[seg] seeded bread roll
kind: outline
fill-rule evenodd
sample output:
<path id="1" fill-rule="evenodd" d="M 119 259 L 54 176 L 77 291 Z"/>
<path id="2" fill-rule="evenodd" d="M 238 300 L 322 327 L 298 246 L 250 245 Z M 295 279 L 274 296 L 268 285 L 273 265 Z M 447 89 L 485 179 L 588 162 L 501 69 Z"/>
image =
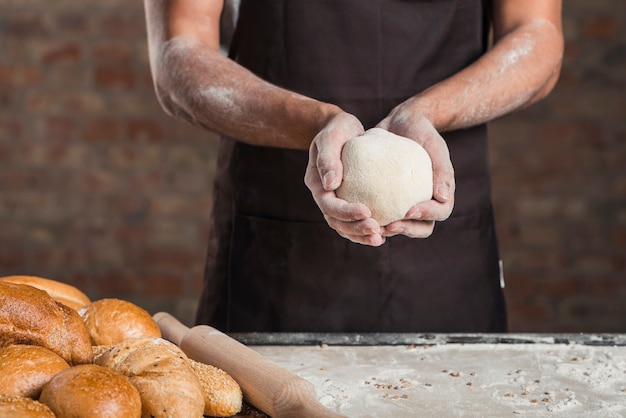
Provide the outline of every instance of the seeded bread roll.
<path id="1" fill-rule="evenodd" d="M 242 392 L 238 383 L 226 372 L 218 368 L 192 359 L 188 359 L 189 363 L 199 379 L 204 393 L 205 404 L 204 415 L 215 417 L 229 417 L 234 415 L 241 411 L 242 405 Z"/>
<path id="2" fill-rule="evenodd" d="M 91 302 L 87 295 L 74 286 L 62 282 L 35 276 L 15 275 L 0 278 L 1 281 L 18 284 L 24 284 L 32 286 L 45 291 L 55 300 L 73 309 L 77 310 L 87 305 Z"/>
<path id="3" fill-rule="evenodd" d="M 188 358 L 188 362 L 198 378 L 203 392 L 205 403 L 204 415 L 215 417 L 226 417 L 233 416 L 242 410 L 242 392 L 238 383 L 226 372 L 214 366 L 195 361 L 195 360 Z M 105 345 L 94 345 L 93 350 L 96 358 L 111 349 L 113 346 Z"/>
<path id="4" fill-rule="evenodd" d="M 49 407 L 37 401 L 27 397 L 4 394 L 0 393 L 0 418 L 56 418 L 55 415 Z"/>
<path id="5" fill-rule="evenodd" d="M 89 364 L 69 368 L 59 373 L 48 383 L 44 386 L 40 398 L 40 402 L 44 403 L 53 411 L 57 418 L 139 418 L 141 414 L 141 400 L 138 392 L 128 378 L 112 370 L 97 365 Z"/>
<path id="6" fill-rule="evenodd" d="M 71 365 L 89 363 L 93 362 L 93 353 L 88 332 L 82 319 L 75 310 L 57 302 L 44 291 L 28 285 L 16 284 L 0 281 L 0 347 L 16 344 L 38 345 L 47 348 L 60 356 Z"/>
<path id="7" fill-rule="evenodd" d="M 59 372 L 69 367 L 68 363 L 55 353 L 43 347 L 31 345 L 12 345 L 0 349 L 0 393 L 23 396 L 37 399 L 44 385 L 54 377 Z"/>
<path id="8" fill-rule="evenodd" d="M 97 357 L 112 348 L 112 346 L 110 345 L 93 345 L 92 347 L 94 355 L 94 358 Z"/>
<path id="9" fill-rule="evenodd" d="M 161 337 L 160 330 L 150 314 L 142 308 L 128 301 L 112 298 L 106 298 L 95 301 L 79 310 L 79 314 L 83 319 L 87 327 L 93 345 L 115 345 L 129 338 L 148 337 Z"/>
<path id="10" fill-rule="evenodd" d="M 112 369 L 128 377 L 140 393 L 142 404 L 142 416 L 159 418 L 172 417 L 202 417 L 205 405 L 204 396 L 200 382 L 189 364 L 187 356 L 174 344 L 161 338 L 146 337 L 128 339 L 114 346 L 109 350 L 95 358 L 96 364 Z"/>

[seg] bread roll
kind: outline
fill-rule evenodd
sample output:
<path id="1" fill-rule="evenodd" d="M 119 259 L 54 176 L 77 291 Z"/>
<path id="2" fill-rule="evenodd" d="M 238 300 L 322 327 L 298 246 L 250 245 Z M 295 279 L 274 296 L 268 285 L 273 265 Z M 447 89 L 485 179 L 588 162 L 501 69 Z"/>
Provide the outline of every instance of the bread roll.
<path id="1" fill-rule="evenodd" d="M 92 347 L 94 355 L 94 358 L 102 354 L 112 348 L 112 346 L 110 345 L 93 345 Z"/>
<path id="2" fill-rule="evenodd" d="M 27 397 L 4 394 L 0 393 L 0 418 L 55 418 L 55 415 L 49 407 L 37 401 Z"/>
<path id="3" fill-rule="evenodd" d="M 351 203 L 362 203 L 371 210 L 373 218 L 382 226 L 403 219 L 411 207 L 418 203 L 432 199 L 433 175 L 431 159 L 423 147 L 413 140 L 397 135 L 380 128 L 373 128 L 366 131 L 363 135 L 353 138 L 344 145 L 341 157 L 344 171 L 342 183 L 336 191 L 336 196 Z"/>
<path id="4" fill-rule="evenodd" d="M 54 300 L 44 291 L 28 285 L 8 283 L 0 281 L 0 343 L 0 347 L 16 344 L 38 345 L 49 349 L 59 355 L 71 365 L 93 362 L 93 353 L 88 332 L 83 321 L 76 311 Z"/>
<path id="5" fill-rule="evenodd" d="M 43 347 L 31 345 L 12 345 L 0 349 L 0 393 L 23 396 L 37 399 L 44 385 L 58 373 L 63 370 L 69 367 L 68 363 L 55 353 Z"/>
<path id="6" fill-rule="evenodd" d="M 188 362 L 187 356 L 174 344 L 161 338 L 147 337 L 141 337 L 126 340 L 116 345 L 95 359 L 96 364 L 110 368 L 127 376 L 139 391 L 142 403 L 142 415 L 148 417 L 202 417 L 205 405 L 204 396 L 200 382 Z"/>
<path id="7" fill-rule="evenodd" d="M 48 406 L 58 418 L 136 418 L 141 416 L 141 401 L 138 391 L 126 377 L 112 370 L 96 365 L 91 364 L 72 367 L 65 370 L 56 375 L 43 389 L 39 400 Z"/>
<path id="8" fill-rule="evenodd" d="M 131 302 L 112 298 L 96 300 L 78 311 L 83 319 L 87 327 L 93 345 L 115 345 L 127 339 L 146 336 L 153 337 L 161 337 L 160 329 L 148 312 Z"/>
<path id="9" fill-rule="evenodd" d="M 202 387 L 204 395 L 205 403 L 204 415 L 215 417 L 229 417 L 234 415 L 241 411 L 242 405 L 242 392 L 238 383 L 226 372 L 214 366 L 199 362 L 189 358 L 188 360 L 192 368 L 198 377 Z"/>
<path id="10" fill-rule="evenodd" d="M 87 295 L 77 288 L 71 285 L 58 281 L 35 276 L 15 275 L 13 276 L 7 276 L 0 278 L 0 281 L 19 284 L 27 284 L 47 292 L 52 298 L 61 303 L 76 310 L 87 305 L 91 302 Z"/>

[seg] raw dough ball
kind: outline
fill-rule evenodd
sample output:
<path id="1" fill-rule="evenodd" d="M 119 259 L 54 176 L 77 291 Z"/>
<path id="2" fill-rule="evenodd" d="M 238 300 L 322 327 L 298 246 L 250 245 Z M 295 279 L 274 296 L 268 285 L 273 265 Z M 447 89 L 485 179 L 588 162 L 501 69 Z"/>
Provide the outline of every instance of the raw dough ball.
<path id="1" fill-rule="evenodd" d="M 373 128 L 347 142 L 342 151 L 342 161 L 344 171 L 342 185 L 335 191 L 338 197 L 352 203 L 362 203 L 372 211 L 372 216 L 381 226 L 403 219 L 409 209 L 417 203 L 431 199 L 433 190 L 432 163 L 424 148 L 412 140 L 399 136 L 380 128 Z"/>

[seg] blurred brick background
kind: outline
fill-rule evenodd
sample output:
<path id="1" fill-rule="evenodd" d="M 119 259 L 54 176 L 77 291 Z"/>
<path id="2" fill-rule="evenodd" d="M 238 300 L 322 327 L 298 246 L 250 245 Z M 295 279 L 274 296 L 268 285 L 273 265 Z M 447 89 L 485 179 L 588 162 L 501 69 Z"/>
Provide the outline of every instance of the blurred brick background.
<path id="1" fill-rule="evenodd" d="M 190 325 L 201 285 L 217 141 L 213 135 L 166 117 L 155 100 L 149 73 L 142 2 L 115 0 L 99 2 L 24 0 L 0 0 L 0 275 L 32 274 L 69 282 L 84 290 L 91 298 L 119 297 L 134 301 L 150 311 L 168 310 Z M 561 80 L 550 97 L 534 107 L 494 122 L 490 125 L 495 204 L 505 269 L 511 332 L 626 332 L 626 3 L 622 0 L 565 0 L 564 19 L 566 49 Z"/>

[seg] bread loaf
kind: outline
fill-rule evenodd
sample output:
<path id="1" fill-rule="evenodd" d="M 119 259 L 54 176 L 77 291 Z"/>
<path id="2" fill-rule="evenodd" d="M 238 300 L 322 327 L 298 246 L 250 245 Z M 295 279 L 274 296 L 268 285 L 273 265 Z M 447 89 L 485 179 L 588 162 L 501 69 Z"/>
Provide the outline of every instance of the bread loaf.
<path id="1" fill-rule="evenodd" d="M 61 303 L 76 310 L 87 305 L 91 302 L 87 295 L 74 286 L 62 282 L 35 276 L 17 275 L 1 277 L 0 281 L 18 284 L 26 284 L 47 292 L 52 298 Z"/>
<path id="2" fill-rule="evenodd" d="M 46 292 L 28 285 L 16 284 L 0 281 L 0 348 L 13 344 L 21 344 L 38 345 L 49 349 L 60 356 L 71 365 L 93 362 L 93 353 L 88 332 L 83 321 L 76 311 L 54 300 Z"/>
<path id="3" fill-rule="evenodd" d="M 54 377 L 59 372 L 69 367 L 68 363 L 55 353 L 43 347 L 31 345 L 11 345 L 0 349 L 0 393 L 23 396 L 37 399 L 44 385 Z"/>
<path id="4" fill-rule="evenodd" d="M 89 364 L 69 368 L 61 372 L 45 385 L 40 396 L 40 401 L 48 406 L 58 418 L 137 418 L 141 416 L 141 401 L 138 391 L 126 377 L 112 370 L 97 365 Z"/>
<path id="5" fill-rule="evenodd" d="M 188 359 L 189 363 L 199 379 L 204 393 L 205 404 L 204 415 L 215 417 L 229 417 L 234 415 L 241 411 L 242 405 L 242 392 L 238 383 L 226 372 L 218 368 L 192 359 Z"/>
<path id="6" fill-rule="evenodd" d="M 189 364 L 187 356 L 174 344 L 161 338 L 147 337 L 141 337 L 126 340 L 114 346 L 104 353 L 95 358 L 96 364 L 110 368 L 127 376 L 139 391 L 142 403 L 142 415 L 148 417 L 202 417 L 205 405 L 201 384 Z"/>
<path id="7" fill-rule="evenodd" d="M 146 311 L 138 306 L 128 301 L 111 298 L 105 298 L 93 302 L 79 310 L 79 314 L 83 319 L 87 327 L 93 345 L 115 345 L 127 339 L 146 336 L 153 337 L 161 337 L 160 330 L 150 314 Z"/>
<path id="8" fill-rule="evenodd" d="M 102 354 L 112 348 L 112 346 L 110 345 L 93 345 L 92 347 L 94 355 L 94 358 Z"/>
<path id="9" fill-rule="evenodd" d="M 0 418 L 55 418 L 55 414 L 46 405 L 27 397 L 4 394 L 0 393 Z"/>

